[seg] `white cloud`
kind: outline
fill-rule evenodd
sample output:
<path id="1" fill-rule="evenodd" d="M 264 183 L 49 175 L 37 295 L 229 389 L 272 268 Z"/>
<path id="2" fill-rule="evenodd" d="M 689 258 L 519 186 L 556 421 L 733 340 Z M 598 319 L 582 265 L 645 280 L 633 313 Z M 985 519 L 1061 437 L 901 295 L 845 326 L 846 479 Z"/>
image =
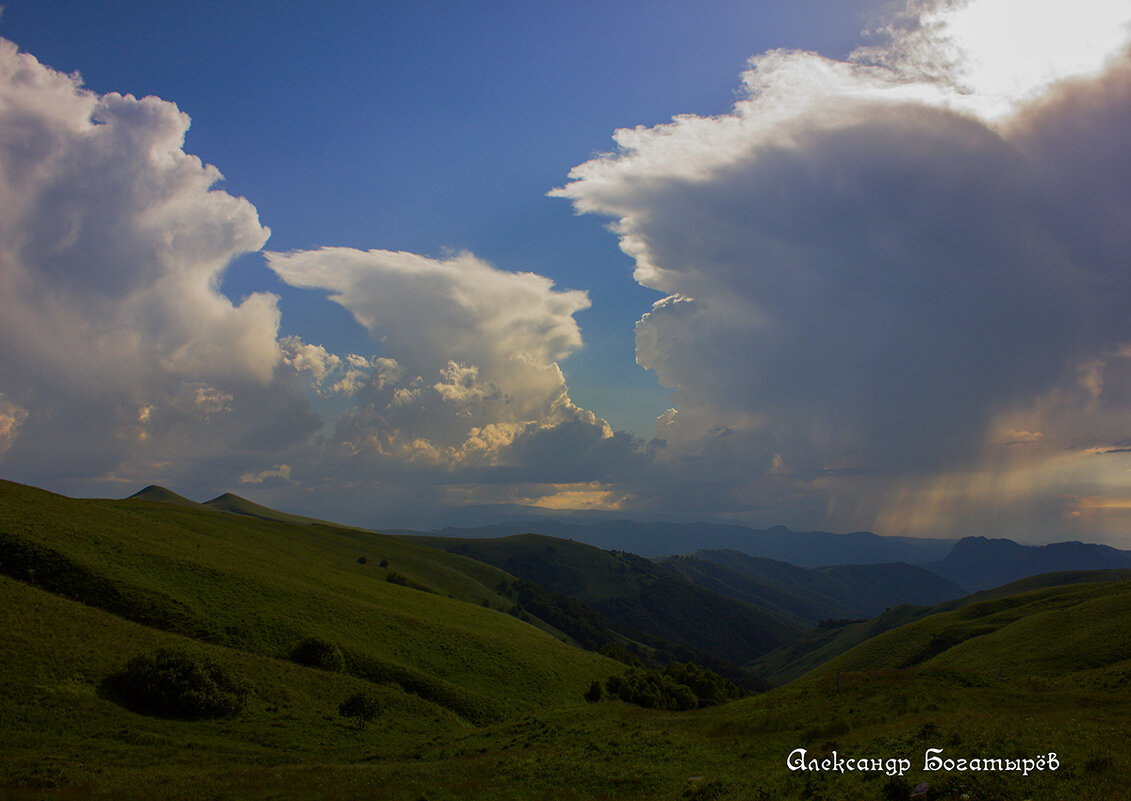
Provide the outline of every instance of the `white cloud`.
<path id="1" fill-rule="evenodd" d="M 286 464 L 279 464 L 270 469 L 263 470 L 257 473 L 246 473 L 241 476 L 239 480 L 241 484 L 250 485 L 261 485 L 265 483 L 289 483 L 291 480 L 291 467 Z"/>
<path id="2" fill-rule="evenodd" d="M 665 125 L 616 132 L 617 150 L 574 168 L 569 183 L 551 194 L 570 199 L 579 212 L 608 215 L 641 284 L 668 293 L 637 325 L 637 359 L 675 391 L 678 412 L 659 419 L 660 457 L 687 482 L 682 498 L 755 517 L 765 508 L 765 522 L 855 529 L 895 521 L 890 487 L 929 485 L 938 478 L 982 469 L 991 446 L 1010 428 L 1035 442 L 1011 451 L 1011 459 L 1030 459 L 1081 438 L 1117 439 L 1131 395 L 1111 384 L 1112 355 L 1131 342 L 1126 263 L 1131 227 L 1131 176 L 1124 148 L 1131 137 L 1131 66 L 1117 54 L 1129 38 L 1118 24 L 1091 61 L 1051 59 L 1057 77 L 1019 60 L 1014 82 L 983 88 L 989 42 L 1029 56 L 1045 45 L 1039 36 L 1016 45 L 1023 23 L 976 42 L 964 21 L 983 5 L 935 3 L 901 21 L 881 44 L 843 64 L 809 53 L 776 51 L 753 59 L 743 77 L 745 93 L 730 113 L 713 117 L 682 116 Z M 1075 37 L 1073 13 L 1066 6 L 1057 26 L 1065 43 L 1087 40 L 1097 25 Z M 1127 19 L 1127 6 L 1109 6 L 1109 23 Z M 1093 401 L 1072 389 L 1083 374 Z M 994 2 L 992 18 L 1013 23 Z M 916 492 L 901 492 L 903 503 L 917 503 Z M 923 517 L 905 530 L 929 529 Z"/>
<path id="3" fill-rule="evenodd" d="M 307 436 L 314 425 L 299 388 L 277 371 L 283 356 L 276 341 L 279 313 L 274 296 L 255 293 L 236 306 L 217 290 L 221 272 L 236 255 L 261 248 L 268 235 L 251 204 L 215 188 L 221 173 L 181 149 L 189 120 L 174 104 L 152 97 L 94 93 L 82 88 L 78 75 L 62 75 L 0 39 L 0 340 L 0 390 L 13 408 L 22 409 L 19 436 L 9 442 L 4 464 L 5 475 L 73 490 L 93 490 L 87 479 L 133 477 L 152 480 L 192 474 L 206 458 L 239 461 L 241 453 L 284 447 Z"/>
<path id="4" fill-rule="evenodd" d="M 359 356 L 341 360 L 360 367 L 355 403 L 337 421 L 327 451 L 335 475 L 372 483 L 408 481 L 422 485 L 458 482 L 554 481 L 591 481 L 604 474 L 610 454 L 623 463 L 640 457 L 638 443 L 627 435 L 614 435 L 606 421 L 572 403 L 559 362 L 583 344 L 574 314 L 590 305 L 585 292 L 556 289 L 549 279 L 529 273 L 503 271 L 465 252 L 437 260 L 410 253 L 324 248 L 315 251 L 267 254 L 269 265 L 290 285 L 331 291 L 330 298 L 350 311 L 380 345 L 382 356 L 370 358 L 365 368 Z"/>

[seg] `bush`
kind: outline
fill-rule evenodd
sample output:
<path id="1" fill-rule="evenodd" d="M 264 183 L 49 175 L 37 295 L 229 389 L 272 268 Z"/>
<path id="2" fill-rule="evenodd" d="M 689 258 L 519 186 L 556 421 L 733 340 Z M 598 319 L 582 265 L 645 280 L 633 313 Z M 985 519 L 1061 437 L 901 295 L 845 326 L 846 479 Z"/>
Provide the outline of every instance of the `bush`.
<path id="1" fill-rule="evenodd" d="M 185 719 L 200 719 L 230 717 L 242 711 L 249 694 L 249 687 L 243 680 L 229 672 L 227 668 L 203 655 L 162 648 L 152 655 L 140 655 L 130 660 L 124 671 L 109 677 L 107 683 L 110 694 L 122 703 L 136 711 L 160 716 Z"/>
<path id="2" fill-rule="evenodd" d="M 339 672 L 345 668 L 345 660 L 340 648 L 332 643 L 318 638 L 311 637 L 303 640 L 291 651 L 291 661 L 307 666 L 329 671 Z"/>
<path id="3" fill-rule="evenodd" d="M 614 675 L 605 682 L 608 693 L 624 701 L 648 708 L 675 710 L 687 710 L 696 708 L 699 704 L 699 699 L 689 687 L 678 683 L 670 676 L 655 670 L 644 668 L 630 667 L 622 676 Z"/>
<path id="4" fill-rule="evenodd" d="M 596 703 L 602 700 L 603 694 L 601 683 L 598 681 L 594 681 L 584 696 L 586 700 L 591 703 Z"/>
<path id="5" fill-rule="evenodd" d="M 358 692 L 351 696 L 340 704 L 339 711 L 340 716 L 354 718 L 356 728 L 360 730 L 365 728 L 366 724 L 374 719 L 378 713 L 380 708 L 378 700 L 372 694 L 365 692 Z"/>

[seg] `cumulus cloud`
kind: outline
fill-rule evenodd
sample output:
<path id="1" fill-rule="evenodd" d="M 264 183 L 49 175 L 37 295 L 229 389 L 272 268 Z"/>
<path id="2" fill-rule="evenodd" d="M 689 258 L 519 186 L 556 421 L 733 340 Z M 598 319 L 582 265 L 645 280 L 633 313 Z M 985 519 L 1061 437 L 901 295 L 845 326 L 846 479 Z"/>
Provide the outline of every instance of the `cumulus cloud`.
<path id="1" fill-rule="evenodd" d="M 93 93 L 83 88 L 79 76 L 57 73 L 0 39 L 0 297 L 0 390 L 3 394 L 5 476 L 72 489 L 93 489 L 84 479 L 152 480 L 190 475 L 207 458 L 255 461 L 261 451 L 283 448 L 309 434 L 314 424 L 299 386 L 279 371 L 282 355 L 276 340 L 279 316 L 274 296 L 255 293 L 236 306 L 217 290 L 220 274 L 234 256 L 261 248 L 268 235 L 251 203 L 215 188 L 221 173 L 181 149 L 189 120 L 174 104 L 152 97 Z"/>
<path id="2" fill-rule="evenodd" d="M 404 480 L 420 485 L 497 484 L 516 481 L 548 484 L 599 480 L 620 465 L 644 462 L 639 443 L 627 434 L 615 434 L 606 421 L 572 403 L 559 362 L 583 344 L 574 314 L 590 305 L 586 292 L 556 289 L 549 279 L 534 274 L 501 270 L 465 252 L 441 259 L 391 251 L 326 248 L 312 251 L 267 254 L 268 265 L 291 286 L 324 290 L 369 330 L 382 355 L 339 359 L 291 341 L 284 348 L 296 366 L 301 358 L 322 384 L 349 385 L 355 403 L 339 417 L 325 448 L 336 475 L 375 485 Z"/>
<path id="3" fill-rule="evenodd" d="M 1060 51 L 1038 58 L 1048 39 L 1010 5 L 991 0 L 972 3 L 918 3 L 844 63 L 809 53 L 778 51 L 753 58 L 743 76 L 744 94 L 729 114 L 709 118 L 682 116 L 665 125 L 616 132 L 617 150 L 576 167 L 555 195 L 570 199 L 579 212 L 608 215 L 640 283 L 668 294 L 636 325 L 637 360 L 675 390 L 676 407 L 658 421 L 661 458 L 689 482 L 681 498 L 748 515 L 765 508 L 768 522 L 945 533 L 973 524 L 994 497 L 1013 513 L 1037 493 L 1069 495 L 1068 483 L 1057 484 L 1053 451 L 1127 436 L 1126 347 L 1131 338 L 1126 267 L 1131 225 L 1131 172 L 1125 154 L 1131 116 L 1126 4 L 1089 3 L 1086 15 L 1054 15 Z M 1009 492 L 972 494 L 975 483 L 996 474 L 1011 476 Z M 961 515 L 939 513 L 961 495 L 970 501 Z M 1060 512 L 1045 527 L 1072 523 Z M 970 22 L 996 25 L 989 33 Z"/>

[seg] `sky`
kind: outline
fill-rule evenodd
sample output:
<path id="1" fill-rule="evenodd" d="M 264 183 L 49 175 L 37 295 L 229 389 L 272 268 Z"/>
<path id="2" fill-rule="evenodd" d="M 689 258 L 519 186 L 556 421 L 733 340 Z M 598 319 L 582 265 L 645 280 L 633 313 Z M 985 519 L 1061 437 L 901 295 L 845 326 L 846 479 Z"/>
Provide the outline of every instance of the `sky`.
<path id="1" fill-rule="evenodd" d="M 528 509 L 915 536 L 1006 536 L 1031 543 L 1081 539 L 1131 548 L 1131 314 L 1131 7 L 1123 0 L 930 0 L 560 3 L 543 2 L 215 3 L 7 0 L 0 20 L 0 477 L 78 496 L 122 497 L 154 482 L 201 501 L 227 491 L 276 507 L 377 528 L 486 522 Z"/>

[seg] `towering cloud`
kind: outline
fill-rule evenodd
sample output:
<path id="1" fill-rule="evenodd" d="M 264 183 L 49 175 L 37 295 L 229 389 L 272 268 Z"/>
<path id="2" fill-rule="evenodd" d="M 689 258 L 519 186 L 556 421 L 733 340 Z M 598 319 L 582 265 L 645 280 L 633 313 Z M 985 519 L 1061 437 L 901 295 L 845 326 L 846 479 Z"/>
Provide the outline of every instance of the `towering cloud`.
<path id="1" fill-rule="evenodd" d="M 586 292 L 555 289 L 551 281 L 535 274 L 503 271 L 465 252 L 440 260 L 403 252 L 325 248 L 314 251 L 267 254 L 269 266 L 292 286 L 329 290 L 331 299 L 345 307 L 379 344 L 380 356 L 330 356 L 301 343 L 288 343 L 288 349 L 323 386 L 330 385 L 354 396 L 354 405 L 338 419 L 326 454 L 337 474 L 388 482 L 407 469 L 418 484 L 456 485 L 518 483 L 520 495 L 573 491 L 577 483 L 603 480 L 639 456 L 637 444 L 628 435 L 614 435 L 607 422 L 571 402 L 559 362 L 582 345 L 574 314 L 590 305 Z M 497 488 L 496 497 L 515 497 Z"/>
<path id="2" fill-rule="evenodd" d="M 134 482 L 157 473 L 172 477 L 212 458 L 237 464 L 306 437 L 313 426 L 302 392 L 275 374 L 282 355 L 276 342 L 278 312 L 274 297 L 257 293 L 235 306 L 216 289 L 221 271 L 235 255 L 260 248 L 268 236 L 250 203 L 213 188 L 222 175 L 181 150 L 189 120 L 171 102 L 84 91 L 77 76 L 59 74 L 0 39 L 0 292 L 4 305 L 0 323 L 0 441 L 4 444 L 6 476 L 53 483 L 93 478 Z"/>
<path id="3" fill-rule="evenodd" d="M 773 52 L 752 59 L 743 77 L 745 93 L 728 115 L 677 118 L 667 125 L 616 132 L 617 151 L 578 166 L 557 195 L 571 199 L 578 211 L 608 215 L 641 284 L 669 294 L 637 324 L 637 360 L 676 390 L 677 409 L 661 418 L 656 435 L 668 444 L 663 457 L 676 472 L 701 476 L 699 502 L 747 514 L 766 507 L 771 523 L 878 527 L 886 533 L 941 531 L 1008 518 L 1023 529 L 1042 519 L 1049 534 L 1072 522 L 1081 494 L 1130 492 L 1124 468 L 1085 449 L 1127 438 L 1127 381 L 1131 174 L 1125 152 L 1131 107 L 1125 7 L 1099 3 L 1102 21 L 1075 37 L 1071 18 L 1056 27 L 1064 51 L 1100 41 L 1107 50 L 1040 55 L 1042 36 L 1025 39 L 1026 25 L 994 1 L 916 5 L 845 63 L 797 52 Z M 991 33 L 971 24 L 971 18 L 1000 26 Z"/>

